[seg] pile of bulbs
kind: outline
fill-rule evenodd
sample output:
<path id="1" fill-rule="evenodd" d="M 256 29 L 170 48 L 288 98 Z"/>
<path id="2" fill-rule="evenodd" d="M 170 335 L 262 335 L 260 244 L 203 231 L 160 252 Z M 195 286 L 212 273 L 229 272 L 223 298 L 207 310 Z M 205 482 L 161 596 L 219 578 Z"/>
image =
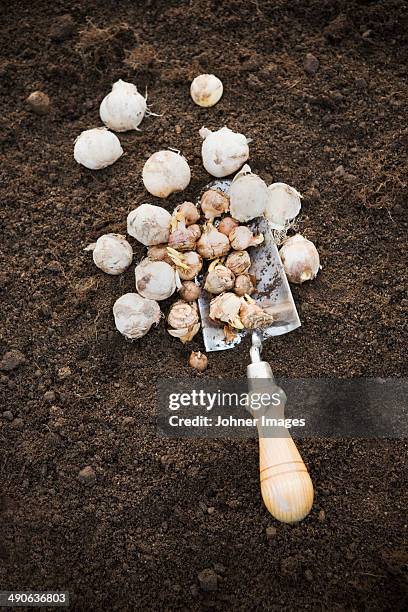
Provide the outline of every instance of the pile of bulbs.
<path id="1" fill-rule="evenodd" d="M 273 231 L 284 237 L 301 209 L 301 196 L 294 188 L 282 183 L 267 184 L 246 165 L 249 155 L 249 138 L 226 127 L 213 132 L 203 127 L 199 132 L 202 139 L 201 153 L 204 167 L 213 177 L 222 178 L 235 173 L 228 193 L 214 187 L 203 192 L 198 205 L 185 201 L 177 206 L 171 214 L 165 208 L 146 203 L 131 211 L 127 218 L 127 233 L 148 248 L 146 256 L 135 268 L 135 293 L 127 293 L 115 301 L 113 311 L 116 327 L 126 338 L 135 339 L 143 336 L 160 321 L 161 311 L 158 303 L 178 293 L 178 298 L 170 308 L 167 318 L 169 334 L 185 343 L 190 341 L 201 328 L 197 301 L 203 289 L 211 295 L 210 318 L 224 327 L 227 342 L 235 337 L 236 330 L 253 329 L 270 325 L 272 318 L 250 296 L 256 292 L 256 279 L 250 274 L 251 262 L 249 249 L 263 243 L 263 235 L 254 235 L 245 223 L 263 215 Z M 86 130 L 75 141 L 74 156 L 77 162 L 91 169 L 100 169 L 112 164 L 123 154 L 119 139 L 109 129 L 119 132 L 137 129 L 148 110 L 146 100 L 133 84 L 119 80 L 101 103 L 100 116 L 106 127 Z M 152 154 L 144 165 L 142 177 L 145 188 L 155 197 L 166 198 L 173 193 L 182 191 L 190 184 L 191 174 L 187 160 L 177 151 L 163 150 Z M 298 234 L 283 241 L 280 254 L 289 282 L 300 283 L 315 278 L 320 267 L 319 255 L 313 243 Z M 133 249 L 124 236 L 117 234 L 105 234 L 86 249 L 92 251 L 95 265 L 108 274 L 117 275 L 125 271 L 132 263 Z M 199 75 L 191 85 L 191 97 L 200 106 L 212 106 L 222 97 L 222 82 L 213 75 Z M 205 369 L 206 357 L 200 353 L 193 353 L 189 362 L 195 367 Z"/>

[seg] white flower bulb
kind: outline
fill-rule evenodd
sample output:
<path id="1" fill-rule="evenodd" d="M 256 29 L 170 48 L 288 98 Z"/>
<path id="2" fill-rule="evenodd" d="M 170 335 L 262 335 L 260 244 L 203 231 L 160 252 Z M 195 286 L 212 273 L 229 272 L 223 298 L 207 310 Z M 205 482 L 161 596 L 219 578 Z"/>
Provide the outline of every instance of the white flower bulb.
<path id="1" fill-rule="evenodd" d="M 81 164 L 87 168 L 94 170 L 102 169 L 114 163 L 122 156 L 123 152 L 120 142 L 117 136 L 104 127 L 102 128 L 95 128 L 84 131 L 77 137 L 74 147 L 74 157 L 77 163 Z"/>
<path id="2" fill-rule="evenodd" d="M 298 284 L 315 278 L 320 268 L 320 260 L 318 252 L 314 244 L 299 234 L 287 239 L 283 244 L 279 252 L 287 276 L 289 281 Z"/>
<path id="3" fill-rule="evenodd" d="M 192 81 L 190 89 L 190 93 L 193 100 L 196 104 L 202 107 L 212 107 L 221 99 L 223 92 L 223 85 L 220 79 L 212 74 L 201 74 Z"/>
<path id="4" fill-rule="evenodd" d="M 204 127 L 200 129 L 200 135 L 203 139 L 202 148 L 202 156 L 203 164 L 208 173 L 218 178 L 227 176 L 235 172 L 247 161 L 249 154 L 248 140 L 243 134 L 237 133 L 225 127 L 213 132 Z"/>
<path id="5" fill-rule="evenodd" d="M 106 126 L 111 129 L 118 132 L 123 132 L 136 129 L 144 118 L 147 108 L 146 99 L 137 91 L 137 87 L 133 84 L 119 80 L 112 85 L 112 90 L 103 100 L 100 106 L 100 115 L 101 119 Z"/>
<path id="6" fill-rule="evenodd" d="M 265 211 L 265 217 L 270 221 L 273 228 L 279 230 L 284 229 L 288 222 L 294 219 L 299 213 L 301 209 L 301 196 L 296 189 L 284 183 L 274 183 L 268 187 L 270 197 L 269 198 Z"/>
<path id="7" fill-rule="evenodd" d="M 96 266 L 105 272 L 112 275 L 116 275 L 120 274 L 126 270 L 132 262 L 133 254 L 132 248 L 123 235 L 110 233 L 99 237 L 94 246 L 91 244 L 93 252 L 93 260 Z"/>
<path id="8" fill-rule="evenodd" d="M 144 259 L 135 269 L 135 274 L 136 288 L 139 294 L 146 298 L 159 301 L 166 299 L 172 295 L 176 289 L 178 278 L 174 269 L 167 263 L 163 261 L 152 261 L 148 259 Z"/>
<path id="9" fill-rule="evenodd" d="M 163 150 L 153 154 L 146 162 L 143 168 L 142 176 L 145 187 L 152 195 L 162 198 L 167 198 L 171 193 L 182 191 L 188 186 L 191 178 L 191 174 L 189 166 L 186 160 L 182 155 L 170 150 Z"/>
<path id="10" fill-rule="evenodd" d="M 163 208 L 148 204 L 142 204 L 128 214 L 127 221 L 127 233 L 146 246 L 150 246 L 167 243 L 169 238 L 171 223 L 171 214 Z"/>
<path id="11" fill-rule="evenodd" d="M 265 182 L 258 176 L 252 173 L 249 165 L 245 165 L 239 173 L 234 178 L 231 184 L 230 191 L 230 210 L 231 216 L 241 222 L 246 222 L 263 214 L 269 201 L 270 193 Z"/>
<path id="12" fill-rule="evenodd" d="M 142 297 L 136 293 L 127 293 L 114 302 L 113 311 L 116 327 L 121 334 L 130 339 L 136 339 L 142 337 L 149 331 L 153 324 L 158 324 L 160 320 L 161 314 L 160 308 L 156 301 Z"/>

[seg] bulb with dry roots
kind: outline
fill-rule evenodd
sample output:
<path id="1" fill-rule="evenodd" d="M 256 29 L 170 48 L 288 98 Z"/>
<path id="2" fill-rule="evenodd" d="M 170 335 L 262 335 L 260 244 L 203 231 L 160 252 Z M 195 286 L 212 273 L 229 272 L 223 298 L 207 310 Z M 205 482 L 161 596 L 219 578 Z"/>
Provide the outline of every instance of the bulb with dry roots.
<path id="1" fill-rule="evenodd" d="M 192 81 L 190 89 L 190 93 L 193 100 L 196 104 L 202 107 L 212 107 L 221 99 L 223 92 L 223 85 L 220 79 L 212 74 L 201 74 Z"/>
<path id="2" fill-rule="evenodd" d="M 204 259 L 213 259 L 222 257 L 230 251 L 230 245 L 228 237 L 218 231 L 212 223 L 208 222 L 203 228 L 203 232 L 197 243 L 197 250 Z"/>
<path id="3" fill-rule="evenodd" d="M 241 251 L 245 250 L 250 247 L 257 246 L 263 242 L 265 237 L 261 234 L 254 236 L 249 228 L 245 226 L 239 226 L 232 230 L 229 236 L 231 246 L 234 250 Z"/>
<path id="4" fill-rule="evenodd" d="M 196 302 L 188 303 L 182 300 L 179 300 L 171 306 L 167 320 L 170 327 L 167 332 L 172 336 L 179 338 L 184 343 L 190 341 L 200 329 L 198 310 Z"/>
<path id="5" fill-rule="evenodd" d="M 236 277 L 234 287 L 234 292 L 239 296 L 250 295 L 255 292 L 255 288 L 256 289 L 253 277 L 247 273 L 243 273 L 245 274 L 240 274 Z"/>
<path id="6" fill-rule="evenodd" d="M 252 299 L 249 295 L 245 295 L 245 297 L 241 299 L 241 306 L 239 314 L 244 327 L 248 329 L 259 329 L 270 326 L 274 320 L 273 315 L 269 314 Z"/>
<path id="7" fill-rule="evenodd" d="M 100 117 L 104 124 L 109 128 L 117 132 L 122 132 L 137 129 L 145 115 L 147 107 L 146 100 L 138 91 L 136 85 L 120 80 L 119 80 L 112 85 L 112 90 L 103 100 L 100 106 Z"/>
<path id="8" fill-rule="evenodd" d="M 204 287 L 205 290 L 212 294 L 217 295 L 230 290 L 234 287 L 235 277 L 233 273 L 225 266 L 215 261 L 210 264 Z"/>
<path id="9" fill-rule="evenodd" d="M 113 309 L 113 313 L 116 327 L 121 334 L 130 339 L 137 339 L 147 334 L 151 327 L 159 323 L 161 315 L 160 307 L 156 301 L 144 298 L 136 293 L 127 293 L 116 300 Z"/>
<path id="10" fill-rule="evenodd" d="M 206 219 L 212 221 L 217 217 L 220 217 L 222 214 L 227 212 L 229 207 L 229 198 L 224 194 L 217 190 L 213 189 L 209 189 L 202 194 L 200 205 Z"/>
<path id="11" fill-rule="evenodd" d="M 228 255 L 225 263 L 226 267 L 230 269 L 235 275 L 246 273 L 249 269 L 251 265 L 250 255 L 246 251 L 234 251 Z"/>
<path id="12" fill-rule="evenodd" d="M 173 218 L 177 221 L 184 220 L 186 227 L 196 223 L 200 217 L 200 213 L 196 206 L 192 202 L 186 201 L 176 207 L 173 214 Z"/>
<path id="13" fill-rule="evenodd" d="M 301 195 L 296 189 L 284 183 L 275 183 L 268 186 L 269 195 L 269 199 L 264 213 L 273 228 L 279 230 L 285 229 L 288 223 L 294 219 L 299 213 L 301 209 Z"/>
<path id="14" fill-rule="evenodd" d="M 239 313 L 241 306 L 242 299 L 233 293 L 227 292 L 212 299 L 210 303 L 210 309 L 209 316 L 212 320 L 226 323 L 236 329 L 243 329 L 243 325 L 239 317 Z"/>
<path id="15" fill-rule="evenodd" d="M 279 252 L 288 280 L 293 283 L 300 284 L 304 282 L 315 278 L 320 268 L 320 260 L 318 252 L 314 244 L 299 234 L 287 239 L 283 244 Z"/>
<path id="16" fill-rule="evenodd" d="M 95 244 L 89 245 L 86 250 L 93 250 L 93 260 L 96 266 L 105 272 L 112 275 L 116 275 L 120 274 L 126 270 L 132 262 L 133 254 L 132 248 L 123 235 L 111 233 L 99 237 Z"/>
<path id="17" fill-rule="evenodd" d="M 213 132 L 203 126 L 199 132 L 203 140 L 202 147 L 202 156 L 203 164 L 208 173 L 219 178 L 227 176 L 235 172 L 247 161 L 249 154 L 248 140 L 243 134 L 237 133 L 225 127 Z"/>
<path id="18" fill-rule="evenodd" d="M 162 198 L 166 198 L 172 193 L 182 191 L 188 186 L 191 178 L 191 174 L 189 166 L 186 159 L 179 153 L 169 150 L 163 150 L 153 154 L 146 162 L 143 168 L 142 177 L 145 188 L 154 196 Z"/>
<path id="19" fill-rule="evenodd" d="M 178 251 L 189 251 L 195 249 L 197 239 L 197 235 L 194 229 L 195 226 L 186 227 L 184 219 L 179 221 L 176 221 L 174 229 L 170 233 L 168 241 L 168 246 Z"/>
<path id="20" fill-rule="evenodd" d="M 192 352 L 189 358 L 189 365 L 194 369 L 195 369 L 200 372 L 204 372 L 206 369 L 208 364 L 208 360 L 206 355 L 199 351 L 197 352 Z"/>
<path id="21" fill-rule="evenodd" d="M 263 215 L 269 201 L 270 193 L 266 184 L 260 177 L 251 172 L 250 166 L 246 164 L 234 178 L 231 184 L 230 191 L 230 212 L 233 218 L 241 222 L 246 222 L 250 220 Z"/>
<path id="22" fill-rule="evenodd" d="M 231 218 L 233 217 L 225 216 L 220 222 L 218 226 L 219 231 L 227 236 L 229 236 L 233 229 L 237 228 L 239 226 L 239 222 L 235 219 Z"/>
<path id="23" fill-rule="evenodd" d="M 146 246 L 158 245 L 168 242 L 170 232 L 171 220 L 171 216 L 168 211 L 161 207 L 148 204 L 142 204 L 128 214 L 127 221 L 127 233 Z"/>
<path id="24" fill-rule="evenodd" d="M 116 162 L 122 156 L 123 152 L 120 142 L 117 136 L 104 127 L 100 128 L 95 128 L 84 131 L 79 135 L 75 141 L 74 150 L 74 157 L 77 163 L 82 165 L 89 169 L 95 170 L 102 169 Z"/>
<path id="25" fill-rule="evenodd" d="M 135 269 L 135 274 L 136 288 L 139 294 L 146 298 L 159 301 L 164 300 L 171 296 L 174 292 L 179 281 L 178 275 L 172 266 L 163 261 L 152 261 L 148 259 L 144 259 Z"/>
<path id="26" fill-rule="evenodd" d="M 181 286 L 179 290 L 179 294 L 182 300 L 189 302 L 193 302 L 197 301 L 200 296 L 201 292 L 201 287 L 192 281 L 188 280 L 189 281 L 183 281 Z"/>
<path id="27" fill-rule="evenodd" d="M 203 262 L 201 256 L 194 251 L 190 251 L 182 253 L 168 246 L 167 251 L 169 256 L 176 268 L 178 275 L 181 280 L 193 280 L 202 269 Z"/>

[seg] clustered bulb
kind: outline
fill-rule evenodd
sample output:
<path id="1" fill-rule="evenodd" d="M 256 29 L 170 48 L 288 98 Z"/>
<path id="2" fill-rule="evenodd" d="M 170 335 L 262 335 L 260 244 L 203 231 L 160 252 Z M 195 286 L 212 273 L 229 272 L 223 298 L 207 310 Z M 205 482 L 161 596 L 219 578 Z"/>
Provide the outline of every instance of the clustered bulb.
<path id="1" fill-rule="evenodd" d="M 144 186 L 152 195 L 162 198 L 166 198 L 172 193 L 182 191 L 188 186 L 191 178 L 191 174 L 189 166 L 186 159 L 180 154 L 170 150 L 163 150 L 153 154 L 146 162 L 143 168 L 142 175 Z"/>
<path id="2" fill-rule="evenodd" d="M 196 284 L 192 281 L 183 281 L 179 290 L 179 294 L 182 299 L 187 302 L 193 302 L 197 301 L 200 296 L 201 292 L 201 288 Z"/>
<path id="3" fill-rule="evenodd" d="M 192 202 L 186 201 L 176 207 L 174 211 L 173 216 L 177 220 L 184 220 L 186 227 L 196 223 L 200 219 L 200 214 L 196 206 Z"/>
<path id="4" fill-rule="evenodd" d="M 217 230 L 213 224 L 209 221 L 204 228 L 201 236 L 197 243 L 197 252 L 205 259 L 213 259 L 222 257 L 228 253 L 230 249 L 229 238 Z"/>
<path id="5" fill-rule="evenodd" d="M 220 217 L 222 214 L 227 212 L 229 208 L 229 199 L 226 195 L 219 191 L 214 189 L 209 189 L 202 195 L 200 204 L 203 212 L 206 219 L 212 221 L 217 217 Z"/>
<path id="6" fill-rule="evenodd" d="M 237 329 L 243 329 L 243 325 L 239 317 L 239 313 L 241 306 L 242 299 L 233 293 L 227 292 L 212 299 L 210 303 L 210 309 L 209 316 L 212 320 L 224 322 Z"/>
<path id="7" fill-rule="evenodd" d="M 233 229 L 234 229 L 239 226 L 239 222 L 235 219 L 231 218 L 233 217 L 225 216 L 220 222 L 218 228 L 219 231 L 227 236 L 229 236 Z"/>
<path id="8" fill-rule="evenodd" d="M 155 323 L 156 326 L 160 321 L 161 313 L 160 308 L 157 302 L 151 299 L 147 299 L 136 293 L 127 293 L 116 300 L 113 309 L 113 313 L 116 327 L 121 334 L 130 339 L 136 339 L 145 335 Z"/>
<path id="9" fill-rule="evenodd" d="M 315 278 L 320 268 L 320 260 L 318 252 L 313 242 L 305 238 L 299 234 L 287 239 L 283 244 L 279 252 L 285 271 L 289 281 L 298 284 Z"/>
<path id="10" fill-rule="evenodd" d="M 253 279 L 249 273 L 243 273 L 245 274 L 240 274 L 235 278 L 234 291 L 238 296 L 250 295 L 255 292 L 256 287 L 255 286 Z"/>
<path id="11" fill-rule="evenodd" d="M 159 301 L 164 300 L 171 296 L 176 289 L 177 279 L 176 273 L 172 266 L 163 261 L 151 261 L 145 258 L 135 269 L 135 274 L 136 288 L 139 294 L 146 298 Z"/>
<path id="12" fill-rule="evenodd" d="M 192 368 L 197 370 L 199 372 L 203 372 L 207 369 L 208 361 L 207 356 L 199 351 L 197 352 L 192 352 L 189 358 L 189 364 Z"/>
<path id="13" fill-rule="evenodd" d="M 228 255 L 225 263 L 226 267 L 230 269 L 235 275 L 239 275 L 247 272 L 251 266 L 251 262 L 249 254 L 245 251 L 234 251 Z"/>
<path id="14" fill-rule="evenodd" d="M 229 235 L 229 238 L 231 246 L 234 250 L 245 250 L 250 247 L 257 246 L 263 242 L 265 237 L 261 234 L 254 236 L 249 228 L 245 226 L 239 226 L 233 229 Z"/>
<path id="15" fill-rule="evenodd" d="M 217 264 L 213 266 L 210 264 L 204 287 L 205 290 L 212 294 L 217 295 L 230 290 L 234 287 L 235 277 L 231 270 L 221 264 Z"/>
<path id="16" fill-rule="evenodd" d="M 288 222 L 294 219 L 299 213 L 301 209 L 301 196 L 296 189 L 284 183 L 274 183 L 268 187 L 269 195 L 269 199 L 265 211 L 265 216 L 270 222 L 273 228 L 279 230 L 284 229 Z"/>
<path id="17" fill-rule="evenodd" d="M 105 272 L 112 275 L 116 275 L 120 274 L 126 270 L 132 262 L 133 254 L 132 248 L 123 235 L 111 233 L 99 237 L 95 244 L 87 248 L 93 251 L 93 260 L 96 266 Z"/>
<path id="18" fill-rule="evenodd" d="M 199 318 L 197 305 L 195 302 L 191 303 L 188 303 L 182 300 L 179 300 L 171 306 L 167 321 L 168 320 L 169 327 L 168 332 L 171 336 L 179 338 L 184 343 L 190 341 L 196 334 L 200 328 Z"/>
<path id="19" fill-rule="evenodd" d="M 212 74 L 201 74 L 192 81 L 190 89 L 190 93 L 193 100 L 196 104 L 202 107 L 212 107 L 221 99 L 223 92 L 223 85 L 220 79 Z"/>
<path id="20" fill-rule="evenodd" d="M 266 312 L 266 311 L 247 295 L 242 299 L 239 313 L 243 326 L 248 329 L 260 329 L 271 325 L 274 320 L 274 316 Z"/>
<path id="21" fill-rule="evenodd" d="M 219 178 L 227 176 L 235 172 L 247 161 L 249 154 L 248 140 L 243 134 L 237 133 L 225 127 L 213 132 L 203 126 L 199 133 L 203 140 L 202 147 L 202 156 L 203 164 L 208 173 Z"/>
<path id="22" fill-rule="evenodd" d="M 249 165 L 245 165 L 239 173 L 233 179 L 230 190 L 230 210 L 232 217 L 241 222 L 246 222 L 259 216 L 263 215 L 269 200 L 270 193 L 266 184 L 260 177 L 252 173 Z"/>
<path id="23" fill-rule="evenodd" d="M 100 106 L 100 116 L 103 123 L 109 128 L 117 132 L 125 132 L 131 130 L 137 129 L 145 115 L 147 106 L 145 98 L 138 92 L 137 87 L 133 84 L 119 80 L 112 85 L 112 90 L 103 100 Z"/>
<path id="24" fill-rule="evenodd" d="M 116 135 L 103 126 L 102 128 L 95 128 L 84 131 L 77 137 L 74 147 L 74 157 L 76 162 L 84 166 L 89 169 L 95 170 L 102 169 L 116 162 L 122 156 L 123 152 L 120 142 Z"/>
<path id="25" fill-rule="evenodd" d="M 149 204 L 142 204 L 137 208 L 130 212 L 127 218 L 127 233 L 146 246 L 158 245 L 167 242 L 169 238 L 171 222 L 171 214 L 163 208 Z"/>

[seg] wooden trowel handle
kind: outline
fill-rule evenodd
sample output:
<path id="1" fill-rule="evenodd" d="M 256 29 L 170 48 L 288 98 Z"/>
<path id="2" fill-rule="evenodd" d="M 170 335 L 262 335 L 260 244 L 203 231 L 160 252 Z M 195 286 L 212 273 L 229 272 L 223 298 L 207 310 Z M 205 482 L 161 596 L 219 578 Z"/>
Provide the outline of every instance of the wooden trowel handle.
<path id="1" fill-rule="evenodd" d="M 306 467 L 296 446 L 287 429 L 282 429 L 282 438 L 278 430 L 262 423 L 261 416 L 254 413 L 258 420 L 260 476 L 261 491 L 264 503 L 268 510 L 277 520 L 287 523 L 293 523 L 301 520 L 310 512 L 313 502 L 314 494 L 312 482 Z M 282 391 L 274 382 L 271 368 L 267 362 L 259 362 L 248 365 L 248 372 L 249 384 L 251 392 L 264 391 L 269 387 L 275 393 L 280 391 L 282 399 L 282 416 L 286 397 Z M 263 413 L 266 418 L 278 415 L 274 411 Z"/>

